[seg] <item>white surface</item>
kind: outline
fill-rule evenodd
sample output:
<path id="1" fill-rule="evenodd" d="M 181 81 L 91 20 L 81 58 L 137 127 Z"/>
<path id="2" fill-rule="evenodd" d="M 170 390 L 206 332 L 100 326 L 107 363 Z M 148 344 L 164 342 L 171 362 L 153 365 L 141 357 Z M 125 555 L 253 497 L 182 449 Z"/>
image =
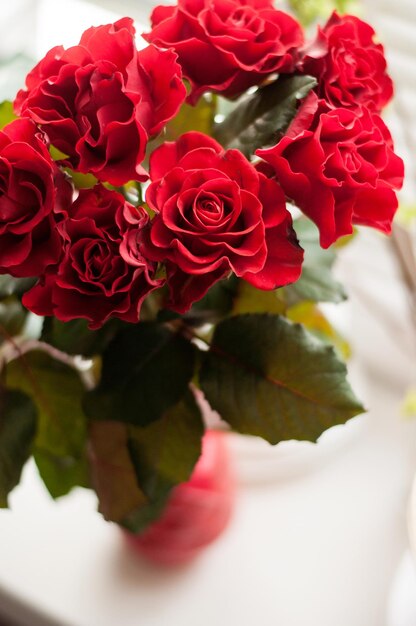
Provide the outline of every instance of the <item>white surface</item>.
<path id="1" fill-rule="evenodd" d="M 406 552 L 401 561 L 395 577 L 390 596 L 388 607 L 388 617 L 387 626 L 415 626 L 416 622 L 416 566 L 413 558 L 409 552 Z"/>
<path id="2" fill-rule="evenodd" d="M 277 446 L 272 446 L 259 437 L 244 436 L 233 433 L 229 434 L 230 449 L 233 455 L 240 483 L 244 485 L 264 485 L 279 481 L 293 479 L 315 471 L 324 466 L 336 455 L 340 454 L 346 446 L 359 437 L 362 430 L 363 420 L 355 419 L 344 425 L 336 426 L 324 432 L 319 439 L 318 445 L 308 441 L 284 441 Z"/>
<path id="3" fill-rule="evenodd" d="M 413 484 L 409 503 L 408 516 L 409 534 L 410 542 L 410 546 L 414 556 L 416 564 L 416 476 L 413 482 Z"/>
<path id="4" fill-rule="evenodd" d="M 405 544 L 405 503 L 416 458 L 416 424 L 400 419 L 397 408 L 397 394 L 364 382 L 362 375 L 356 372 L 372 412 L 364 418 L 360 437 L 347 446 L 321 470 L 292 481 L 283 481 L 261 486 L 241 487 L 234 519 L 227 532 L 192 565 L 178 571 L 166 572 L 149 567 L 128 553 L 120 539 L 117 529 L 103 522 L 95 512 L 93 500 L 81 491 L 55 505 L 49 502 L 30 470 L 12 498 L 12 512 L 0 512 L 0 589 L 11 592 L 51 617 L 49 624 L 64 624 L 70 626 L 165 626 L 173 624 L 184 626 L 210 626 L 214 623 L 241 626 L 252 626 L 255 622 L 267 626 L 384 626 L 389 584 Z M 45 622 L 32 619 L 21 622 L 31 626 L 42 626 Z"/>
<path id="5" fill-rule="evenodd" d="M 56 45 L 61 45 L 69 47 L 77 44 L 83 32 L 89 27 L 112 22 L 118 19 L 119 15 L 117 11 L 112 11 L 105 7 L 92 5 L 88 2 L 83 0 L 38 0 L 39 4 L 36 25 L 36 46 L 34 52 L 36 59 L 40 59 L 49 49 Z"/>
<path id="6" fill-rule="evenodd" d="M 399 392 L 416 383 L 416 330 L 413 326 L 407 291 L 401 279 L 401 275 L 397 261 L 394 256 L 391 240 L 378 232 L 363 228 L 353 243 L 343 250 L 338 263 L 338 274 L 342 283 L 346 285 L 351 301 L 351 314 L 349 334 L 353 331 L 355 337 L 354 354 L 379 377 L 380 384 L 393 385 Z"/>

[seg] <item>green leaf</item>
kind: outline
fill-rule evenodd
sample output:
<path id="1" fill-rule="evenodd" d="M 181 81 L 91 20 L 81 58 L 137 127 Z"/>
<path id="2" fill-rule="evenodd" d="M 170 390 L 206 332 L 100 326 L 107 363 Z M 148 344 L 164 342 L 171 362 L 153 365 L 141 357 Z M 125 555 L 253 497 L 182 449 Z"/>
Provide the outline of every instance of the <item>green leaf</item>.
<path id="1" fill-rule="evenodd" d="M 176 320 L 180 320 L 182 317 L 180 314 L 170 310 L 171 309 L 160 309 L 157 313 L 156 318 L 156 322 L 161 323 L 172 322 Z M 143 311 L 143 306 L 142 309 Z"/>
<path id="2" fill-rule="evenodd" d="M 101 380 L 98 388 L 88 393 L 84 405 L 88 416 L 92 418 L 119 421 L 142 426 L 158 419 L 182 398 L 193 376 L 195 364 L 195 347 L 177 332 L 163 325 L 151 322 L 143 322 L 119 332 L 103 353 L 103 360 Z"/>
<path id="3" fill-rule="evenodd" d="M 328 302 L 339 303 L 347 298 L 344 288 L 333 276 L 331 269 L 336 259 L 336 254 L 331 249 L 322 249 L 319 243 L 319 232 L 314 223 L 304 217 L 295 220 L 294 226 L 301 245 L 305 251 L 305 256 L 301 276 L 296 283 L 284 288 L 285 293 L 289 304 L 295 304 L 303 299 L 315 302 Z"/>
<path id="4" fill-rule="evenodd" d="M 77 457 L 73 456 L 57 456 L 56 454 L 40 449 L 34 451 L 34 458 L 40 475 L 52 498 L 58 498 L 68 494 L 74 487 L 90 487 L 89 480 L 89 468 L 86 456 Z"/>
<path id="5" fill-rule="evenodd" d="M 133 512 L 137 509 L 141 509 L 147 505 L 147 499 L 139 486 L 128 449 L 128 435 L 127 426 L 123 423 L 111 421 L 92 421 L 89 428 L 89 440 L 91 475 L 92 484 L 97 494 L 99 501 L 99 510 L 106 520 L 120 523 Z"/>
<path id="6" fill-rule="evenodd" d="M 294 325 L 281 316 L 254 314 L 229 318 L 217 326 L 210 349 L 205 355 L 200 374 L 200 385 L 211 406 L 238 432 L 260 436 L 274 444 L 284 440 L 294 439 L 316 441 L 323 431 L 332 426 L 343 423 L 364 410 L 362 406 L 353 393 L 347 381 L 345 364 L 339 360 L 332 347 L 322 344 L 299 325 Z"/>
<path id="7" fill-rule="evenodd" d="M 135 468 L 139 483 L 149 500 L 157 500 L 160 493 L 169 492 L 175 485 L 188 479 L 201 451 L 201 441 L 204 429 L 200 410 L 191 392 L 187 391 L 183 400 L 168 410 L 162 418 L 144 428 L 136 427 L 130 427 L 128 445 Z"/>
<path id="8" fill-rule="evenodd" d="M 104 349 L 115 335 L 120 326 L 118 320 L 111 320 L 98 330 L 94 331 L 89 329 L 87 320 L 83 319 L 77 319 L 67 322 L 63 322 L 53 317 L 48 317 L 44 319 L 41 338 L 45 342 L 70 355 L 81 355 L 86 357 L 90 357 L 102 353 Z"/>
<path id="9" fill-rule="evenodd" d="M 34 445 L 34 454 L 42 479 L 53 497 L 64 495 L 74 486 L 88 486 L 88 481 L 85 449 L 86 445 L 86 422 L 81 403 L 85 390 L 77 372 L 68 366 L 56 361 L 44 352 L 33 351 L 8 364 L 6 372 L 7 386 L 21 390 L 28 394 L 35 403 L 39 415 L 38 430 Z"/>
<path id="10" fill-rule="evenodd" d="M 305 265 L 302 270 L 302 274 L 299 280 L 291 285 L 287 290 L 287 294 L 296 295 L 296 300 L 292 297 L 287 300 L 292 303 L 297 300 L 307 300 L 317 302 L 329 302 L 338 303 L 344 301 L 347 297 L 344 287 L 337 281 L 333 277 L 329 268 L 321 267 L 309 267 Z"/>
<path id="11" fill-rule="evenodd" d="M 277 143 L 287 129 L 296 114 L 299 101 L 305 98 L 309 92 L 316 84 L 316 79 L 309 76 L 290 75 L 292 76 L 282 76 L 274 82 L 257 90 L 254 94 L 249 95 L 228 115 L 224 121 L 215 128 L 214 133 L 215 138 L 226 148 L 234 148 L 239 150 L 249 158 L 254 153 L 256 149 Z"/>
<path id="12" fill-rule="evenodd" d="M 236 293 L 238 286 L 238 279 L 234 276 L 217 282 L 213 285 L 202 299 L 193 304 L 189 312 L 185 315 L 185 319 L 190 323 L 194 322 L 198 324 L 213 322 L 217 321 L 227 314 L 232 310 Z"/>
<path id="13" fill-rule="evenodd" d="M 4 340 L 17 335 L 22 331 L 27 315 L 27 311 L 17 299 L 11 297 L 0 301 L 0 343 Z"/>
<path id="14" fill-rule="evenodd" d="M 173 487 L 189 478 L 201 452 L 201 441 L 203 434 L 203 425 L 200 411 L 191 393 L 188 391 L 183 400 L 167 411 L 161 419 L 145 427 L 135 427 L 116 422 L 100 421 L 92 422 L 90 433 L 93 482 L 99 499 L 99 509 L 106 519 L 119 523 L 133 532 L 139 532 L 160 515 Z"/>
<path id="15" fill-rule="evenodd" d="M 16 117 L 13 110 L 13 105 L 11 101 L 5 100 L 0 105 L 0 129 L 4 128 L 8 124 L 13 121 Z"/>
<path id="16" fill-rule="evenodd" d="M 188 391 L 182 401 L 169 409 L 161 419 L 145 428 L 129 427 L 128 447 L 139 484 L 152 506 L 149 510 L 157 516 L 167 501 L 172 489 L 177 485 L 188 480 L 201 453 L 201 444 L 204 428 L 201 413 L 192 393 Z M 149 511 L 137 511 L 125 521 L 130 524 L 130 528 L 136 532 L 150 521 L 148 516 Z"/>
<path id="17" fill-rule="evenodd" d="M 8 506 L 8 493 L 19 483 L 22 469 L 31 454 L 32 445 L 36 430 L 36 409 L 30 398 L 24 394 L 17 391 L 3 390 L 0 405 L 0 507 L 4 508 Z"/>
<path id="18" fill-rule="evenodd" d="M 37 278 L 16 278 L 6 274 L 0 276 L 0 298 L 4 298 L 13 295 L 21 296 L 33 286 L 36 282 Z"/>

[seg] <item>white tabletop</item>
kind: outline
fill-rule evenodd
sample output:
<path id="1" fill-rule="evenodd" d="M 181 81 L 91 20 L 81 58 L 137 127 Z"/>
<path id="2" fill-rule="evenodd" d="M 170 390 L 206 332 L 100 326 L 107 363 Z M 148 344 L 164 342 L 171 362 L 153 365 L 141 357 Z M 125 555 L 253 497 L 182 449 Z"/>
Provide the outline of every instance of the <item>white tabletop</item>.
<path id="1" fill-rule="evenodd" d="M 31 466 L 25 473 L 23 484 L 12 494 L 12 511 L 0 511 L 0 605 L 27 626 L 62 624 L 69 626 L 171 626 L 210 626 L 214 623 L 241 626 L 251 626 L 257 622 L 263 626 L 383 626 L 391 580 L 406 542 L 405 515 L 407 496 L 416 461 L 416 424 L 402 419 L 399 414 L 396 394 L 367 380 L 355 370 L 367 403 L 372 409 L 369 415 L 346 427 L 356 431 L 324 466 L 292 479 L 284 478 L 264 484 L 240 485 L 234 518 L 226 533 L 194 563 L 178 570 L 164 571 L 145 564 L 127 551 L 116 527 L 102 521 L 95 511 L 94 498 L 81 490 L 54 505 L 44 493 Z"/>

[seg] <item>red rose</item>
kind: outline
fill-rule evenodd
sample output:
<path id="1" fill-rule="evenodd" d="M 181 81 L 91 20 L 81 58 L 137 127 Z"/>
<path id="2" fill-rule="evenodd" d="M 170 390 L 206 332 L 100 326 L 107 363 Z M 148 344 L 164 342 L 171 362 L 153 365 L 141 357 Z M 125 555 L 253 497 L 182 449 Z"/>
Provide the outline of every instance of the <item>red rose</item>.
<path id="1" fill-rule="evenodd" d="M 52 160 L 42 135 L 34 123 L 26 119 L 13 121 L 0 132 L 0 273 L 6 273 L 19 277 L 37 276 L 43 272 L 48 266 L 57 262 L 61 254 L 62 240 L 56 228 L 54 210 L 58 212 L 72 201 L 72 188 Z"/>
<path id="2" fill-rule="evenodd" d="M 79 44 L 66 50 L 61 47 L 54 47 L 28 75 L 26 81 L 27 89 L 19 92 L 15 102 L 15 109 L 18 114 L 31 117 L 48 135 L 52 144 L 68 157 L 67 164 L 77 171 L 94 174 L 98 179 L 116 185 L 121 185 L 132 179 L 145 180 L 147 175 L 141 164 L 144 158 L 148 138 L 158 133 L 167 121 L 176 114 L 186 95 L 186 89 L 181 80 L 181 71 L 173 51 L 162 51 L 150 46 L 138 53 L 134 40 L 135 30 L 131 19 L 125 17 L 114 24 L 89 29 L 82 36 Z"/>
<path id="3" fill-rule="evenodd" d="M 286 193 L 317 225 L 320 231 L 321 246 L 327 247 L 340 237 L 352 233 L 352 223 L 371 226 L 387 233 L 391 231 L 391 225 L 398 203 L 395 191 L 402 186 L 404 171 L 403 162 L 394 152 L 390 133 L 381 118 L 364 108 L 359 113 L 344 108 L 330 109 L 324 101 L 318 101 L 316 94 L 311 94 L 305 102 L 287 133 L 275 147 L 259 150 L 255 153 L 272 165 L 278 181 Z"/>
<path id="4" fill-rule="evenodd" d="M 96 329 L 111 317 L 116 317 L 129 322 L 138 322 L 142 300 L 161 283 L 153 278 L 154 265 L 142 257 L 135 259 L 135 265 L 129 265 L 119 252 L 123 234 L 133 216 L 143 227 L 148 219 L 144 209 L 127 204 L 122 195 L 98 185 L 94 189 L 81 190 L 79 196 L 70 209 L 68 216 L 59 227 L 65 240 L 62 260 L 58 266 L 41 278 L 37 285 L 24 295 L 23 302 L 26 307 L 39 315 L 54 315 L 63 322 L 78 318 L 87 318 L 92 329 Z"/>
<path id="5" fill-rule="evenodd" d="M 292 72 L 295 64 L 296 49 L 303 44 L 303 34 L 299 25 L 292 17 L 285 13 L 274 9 L 271 0 L 178 0 L 178 6 L 157 6 L 151 15 L 152 31 L 144 37 L 159 46 L 174 49 L 177 53 L 185 75 L 190 80 L 192 87 L 191 102 L 195 103 L 203 92 L 208 91 L 220 92 L 224 96 L 233 97 L 241 93 L 251 86 L 261 83 L 267 75 L 276 72 Z"/>
<path id="6" fill-rule="evenodd" d="M 200 133 L 190 131 L 175 142 L 165 143 L 152 154 L 150 164 L 151 183 L 145 199 L 156 214 L 149 228 L 141 248 L 148 257 L 156 261 L 166 262 L 167 275 L 171 298 L 168 306 L 181 313 L 187 311 L 193 302 L 201 298 L 214 282 L 233 272 L 261 289 L 272 289 L 296 280 L 300 275 L 303 252 L 298 245 L 292 229 L 290 215 L 286 209 L 283 194 L 277 184 L 255 169 L 238 150 L 225 150 L 213 139 Z"/>
<path id="7" fill-rule="evenodd" d="M 386 62 L 382 45 L 374 41 L 375 33 L 371 26 L 354 16 L 348 15 L 340 17 L 335 11 L 323 29 L 319 28 L 316 39 L 306 48 L 306 54 L 301 65 L 304 72 L 318 79 L 317 94 L 334 107 L 356 108 L 364 105 L 373 111 L 378 112 L 388 103 L 394 93 L 392 81 L 386 71 Z"/>

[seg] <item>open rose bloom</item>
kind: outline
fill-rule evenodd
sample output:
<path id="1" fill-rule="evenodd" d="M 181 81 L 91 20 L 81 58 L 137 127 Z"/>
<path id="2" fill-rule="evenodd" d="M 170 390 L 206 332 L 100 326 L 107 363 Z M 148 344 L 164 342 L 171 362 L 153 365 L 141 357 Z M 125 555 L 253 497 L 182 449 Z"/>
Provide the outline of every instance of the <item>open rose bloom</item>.
<path id="1" fill-rule="evenodd" d="M 40 338 L 12 357 L 4 379 L 6 418 L 18 404 L 26 418 L 10 473 L 0 485 L 0 501 L 7 503 L 7 494 L 18 481 L 23 463 L 32 452 L 51 495 L 62 495 L 78 484 L 96 489 L 104 516 L 137 533 L 161 515 L 176 484 L 187 482 L 200 455 L 204 428 L 199 398 L 220 414 L 222 427 L 264 438 L 273 444 L 286 439 L 316 440 L 326 428 L 346 421 L 363 410 L 346 380 L 346 366 L 328 343 L 334 336 L 318 302 L 343 300 L 343 288 L 328 274 L 335 255 L 330 246 L 362 225 L 390 234 L 404 172 L 382 114 L 394 92 L 382 48 L 371 26 L 353 16 L 333 14 L 315 33 L 305 34 L 296 17 L 274 7 L 272 0 L 177 0 L 177 4 L 155 7 L 141 42 L 130 17 L 88 29 L 71 48 L 54 47 L 32 68 L 14 101 L 10 123 L 0 130 L 0 269 L 5 286 L 0 298 L 19 309 L 23 323 L 5 327 L 1 340 L 24 346 L 24 322 L 29 313 L 44 317 Z M 32 380 L 42 380 L 39 395 Z M 80 370 L 76 356 L 85 357 Z"/>
<path id="2" fill-rule="evenodd" d="M 318 225 L 325 248 L 344 235 L 352 233 L 353 224 L 364 224 L 389 232 L 397 204 L 395 191 L 402 185 L 403 167 L 379 112 L 391 97 L 392 89 L 381 45 L 374 42 L 374 30 L 356 17 L 333 15 L 313 42 L 305 45 L 301 25 L 291 16 L 274 8 L 269 0 L 179 0 L 177 6 L 157 7 L 152 13 L 152 30 L 145 35 L 151 45 L 138 52 L 131 19 L 87 30 L 78 44 L 68 49 L 54 47 L 27 76 L 26 87 L 18 93 L 13 107 L 22 120 L 4 128 L 0 154 L 4 165 L 0 270 L 18 276 L 37 276 L 38 284 L 25 296 L 24 305 L 38 314 L 53 315 L 64 322 L 83 317 L 96 329 L 112 316 L 139 323 L 142 301 L 166 282 L 168 297 L 162 302 L 166 308 L 185 314 L 217 281 L 237 277 L 260 289 L 275 289 L 296 281 L 302 272 L 303 251 L 285 203 L 285 195 Z M 255 137 L 251 156 L 221 144 L 221 128 L 211 128 L 220 141 L 194 130 L 152 149 L 152 138 L 163 142 L 163 127 L 176 117 L 186 97 L 185 78 L 191 82 L 190 102 L 194 103 L 207 91 L 234 98 L 248 88 L 272 80 L 278 72 L 281 76 L 311 74 L 317 78 L 315 89 L 293 108 L 291 125 L 271 127 L 266 147 L 257 148 Z M 117 186 L 151 180 L 145 195 L 146 204 L 123 208 L 124 198 L 97 186 L 92 191 L 75 191 L 64 207 L 59 200 L 63 187 L 71 186 L 70 171 L 93 175 L 99 182 Z M 43 164 L 41 187 L 31 171 L 24 172 L 15 154 L 24 156 L 35 149 L 35 161 Z M 30 185 L 35 185 L 40 196 L 38 210 L 28 197 Z M 50 144 L 63 155 L 55 164 L 47 152 Z M 273 166 L 266 171 L 257 156 Z M 344 55 L 354 56 L 350 70 Z M 19 181 L 27 174 L 27 187 Z M 34 210 L 33 217 L 20 215 Z M 151 160 L 147 167 L 146 147 Z"/>

